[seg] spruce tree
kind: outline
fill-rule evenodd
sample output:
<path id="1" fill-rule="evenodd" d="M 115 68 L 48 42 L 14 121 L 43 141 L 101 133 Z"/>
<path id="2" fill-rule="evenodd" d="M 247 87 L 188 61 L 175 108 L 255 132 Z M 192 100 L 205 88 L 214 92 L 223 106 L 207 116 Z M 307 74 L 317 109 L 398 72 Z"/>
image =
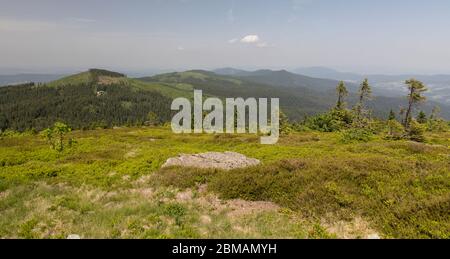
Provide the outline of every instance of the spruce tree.
<path id="1" fill-rule="evenodd" d="M 420 111 L 416 118 L 417 122 L 423 124 L 427 122 L 427 117 L 424 111 Z"/>
<path id="2" fill-rule="evenodd" d="M 389 122 L 391 120 L 396 120 L 396 114 L 395 113 L 391 108 L 388 118 Z"/>
<path id="3" fill-rule="evenodd" d="M 367 115 L 367 111 L 364 108 L 364 102 L 365 100 L 369 100 L 371 97 L 372 91 L 367 78 L 361 83 L 359 91 L 359 99 L 357 103 L 354 108 L 356 119 L 359 125 L 359 127 L 363 126 L 363 123 L 365 115 Z"/>
<path id="4" fill-rule="evenodd" d="M 336 86 L 336 90 L 338 97 L 337 103 L 336 105 L 336 109 L 340 110 L 344 109 L 345 105 L 344 99 L 348 94 L 347 88 L 346 87 L 344 81 L 340 81 L 337 87 Z"/>
<path id="5" fill-rule="evenodd" d="M 422 82 L 415 79 L 410 79 L 405 82 L 405 83 L 408 87 L 409 92 L 408 97 L 408 106 L 403 123 L 404 127 L 407 129 L 409 128 L 411 120 L 411 116 L 413 108 L 415 105 L 426 100 L 426 97 L 422 94 L 428 90 L 427 88 Z"/>

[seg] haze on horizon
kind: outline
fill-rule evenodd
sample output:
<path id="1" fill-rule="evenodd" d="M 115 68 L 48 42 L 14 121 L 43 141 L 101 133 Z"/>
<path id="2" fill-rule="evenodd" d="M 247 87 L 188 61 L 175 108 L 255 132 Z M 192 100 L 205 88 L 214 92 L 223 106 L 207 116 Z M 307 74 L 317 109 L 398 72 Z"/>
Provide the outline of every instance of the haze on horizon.
<path id="1" fill-rule="evenodd" d="M 380 0 L 376 1 L 364 0 L 269 0 L 265 1 L 251 0 L 241 1 L 235 0 L 155 0 L 151 1 L 85 0 L 74 1 L 64 0 L 0 0 L 0 70 L 26 70 L 36 72 L 57 72 L 99 67 L 125 71 L 142 71 L 150 69 L 177 69 L 233 67 L 249 69 L 266 68 L 281 69 L 314 66 L 321 66 L 361 73 L 424 73 L 429 74 L 445 73 L 450 74 L 450 1 L 444 0 Z"/>

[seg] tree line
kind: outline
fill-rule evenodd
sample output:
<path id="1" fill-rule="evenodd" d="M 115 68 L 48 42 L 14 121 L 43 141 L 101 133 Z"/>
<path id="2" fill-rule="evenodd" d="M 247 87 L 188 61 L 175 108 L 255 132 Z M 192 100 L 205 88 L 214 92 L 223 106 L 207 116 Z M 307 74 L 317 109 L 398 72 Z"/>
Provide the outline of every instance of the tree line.
<path id="1" fill-rule="evenodd" d="M 290 123 L 286 116 L 282 113 L 281 127 L 282 133 L 287 133 L 291 131 L 310 129 L 326 132 L 343 131 L 343 138 L 347 140 L 369 140 L 371 135 L 384 132 L 387 139 L 408 139 L 416 141 L 425 141 L 424 132 L 429 131 L 440 132 L 448 130 L 450 124 L 440 117 L 440 107 L 435 107 L 429 116 L 423 111 L 415 112 L 421 103 L 426 101 L 424 94 L 428 89 L 423 82 L 415 79 L 406 80 L 405 85 L 408 90 L 405 107 L 400 107 L 399 111 L 390 110 L 388 118 L 384 121 L 373 117 L 371 110 L 367 108 L 367 102 L 372 99 L 372 89 L 367 78 L 360 85 L 356 104 L 352 108 L 347 108 L 346 98 L 350 95 L 344 81 L 340 81 L 336 88 L 337 100 L 335 106 L 325 113 L 305 118 L 301 123 Z"/>

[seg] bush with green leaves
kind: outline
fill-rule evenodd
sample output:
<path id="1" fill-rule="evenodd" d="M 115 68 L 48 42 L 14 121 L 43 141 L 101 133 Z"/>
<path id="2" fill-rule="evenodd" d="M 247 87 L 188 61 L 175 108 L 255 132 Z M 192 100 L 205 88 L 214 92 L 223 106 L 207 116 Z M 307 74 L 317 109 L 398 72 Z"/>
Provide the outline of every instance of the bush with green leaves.
<path id="1" fill-rule="evenodd" d="M 387 121 L 387 132 L 385 138 L 388 139 L 395 140 L 399 140 L 403 138 L 405 134 L 405 130 L 402 124 L 400 124 L 397 120 L 393 119 Z"/>
<path id="2" fill-rule="evenodd" d="M 293 132 L 294 132 L 294 130 L 293 126 L 290 122 L 287 116 L 284 112 L 280 111 L 279 114 L 279 120 L 280 134 L 285 135 L 287 135 Z"/>
<path id="3" fill-rule="evenodd" d="M 368 142 L 373 139 L 374 135 L 369 129 L 359 128 L 353 128 L 346 130 L 342 131 L 341 136 L 341 142 L 345 143 L 362 142 Z"/>
<path id="4" fill-rule="evenodd" d="M 428 119 L 427 116 L 424 111 L 420 111 L 416 118 L 417 122 L 421 124 L 423 124 L 427 123 Z"/>
<path id="5" fill-rule="evenodd" d="M 147 116 L 147 120 L 144 124 L 147 126 L 157 126 L 161 124 L 161 121 L 159 117 L 156 113 L 152 112 L 149 112 Z"/>
<path id="6" fill-rule="evenodd" d="M 334 109 L 330 111 L 330 112 L 309 118 L 305 123 L 308 128 L 319 131 L 324 132 L 333 132 L 341 130 L 349 127 L 353 122 L 354 115 L 351 111 L 343 109 Z"/>
<path id="7" fill-rule="evenodd" d="M 444 132 L 448 130 L 450 125 L 450 124 L 445 121 L 441 119 L 431 119 L 427 121 L 426 126 L 427 131 L 434 132 Z"/>
<path id="8" fill-rule="evenodd" d="M 425 130 L 425 126 L 419 123 L 415 120 L 413 120 L 415 119 L 411 120 L 409 127 L 407 131 L 407 135 L 408 139 L 418 142 L 424 142 L 425 140 L 425 135 L 424 137 Z"/>
<path id="9" fill-rule="evenodd" d="M 384 132 L 386 128 L 386 122 L 381 120 L 368 120 L 368 122 L 366 126 L 367 129 L 371 129 L 369 130 L 372 131 L 373 134 L 380 134 Z"/>
<path id="10" fill-rule="evenodd" d="M 61 122 L 56 122 L 52 128 L 48 128 L 41 132 L 41 134 L 47 141 L 50 144 L 51 148 L 60 152 L 64 151 L 65 145 L 64 146 L 65 139 L 65 135 L 71 131 L 71 128 L 65 124 Z M 70 146 L 75 142 L 71 139 L 67 140 L 67 145 Z"/>

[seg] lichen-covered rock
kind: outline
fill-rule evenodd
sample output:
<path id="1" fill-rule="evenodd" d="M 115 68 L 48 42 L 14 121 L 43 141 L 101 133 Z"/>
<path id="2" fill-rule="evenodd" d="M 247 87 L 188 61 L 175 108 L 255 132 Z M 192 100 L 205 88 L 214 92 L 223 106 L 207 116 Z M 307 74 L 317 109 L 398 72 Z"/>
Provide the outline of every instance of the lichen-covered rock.
<path id="1" fill-rule="evenodd" d="M 205 169 L 210 168 L 214 168 L 226 170 L 230 170 L 240 168 L 244 168 L 258 165 L 261 162 L 258 160 L 253 158 L 249 158 L 244 155 L 234 152 L 226 152 L 222 153 L 218 152 L 210 152 L 206 153 L 189 155 L 187 154 L 183 154 L 177 157 L 173 158 L 169 158 L 166 162 L 162 167 L 164 168 L 173 166 L 188 167 L 203 168 Z"/>

